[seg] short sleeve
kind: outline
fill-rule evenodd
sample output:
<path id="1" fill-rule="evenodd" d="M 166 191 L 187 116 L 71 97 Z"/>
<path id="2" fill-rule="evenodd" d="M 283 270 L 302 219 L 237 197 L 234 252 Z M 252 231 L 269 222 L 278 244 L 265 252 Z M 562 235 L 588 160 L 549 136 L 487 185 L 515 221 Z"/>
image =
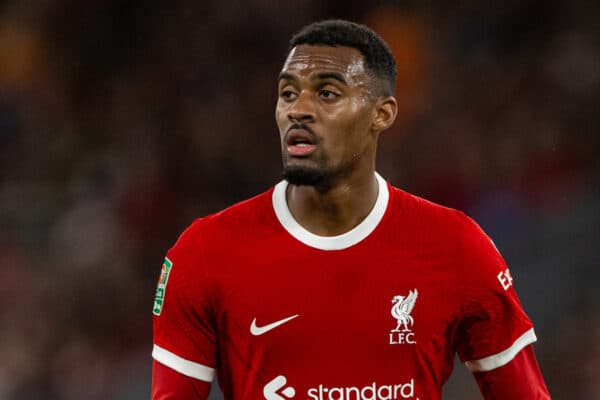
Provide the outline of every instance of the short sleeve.
<path id="1" fill-rule="evenodd" d="M 455 339 L 456 349 L 460 358 L 472 372 L 489 371 L 507 364 L 526 346 L 536 341 L 532 323 L 524 311 L 517 296 L 513 283 L 513 278 L 505 262 L 492 241 L 474 221 L 463 215 L 460 257 L 463 269 L 462 290 L 463 296 L 461 321 L 458 326 Z"/>
<path id="2" fill-rule="evenodd" d="M 153 358 L 158 362 L 184 375 L 209 382 L 213 379 L 216 361 L 216 333 L 213 309 L 214 285 L 211 284 L 206 262 L 202 256 L 202 238 L 197 229 L 198 221 L 182 234 L 174 246 L 169 250 L 163 263 L 156 291 L 153 309 Z"/>

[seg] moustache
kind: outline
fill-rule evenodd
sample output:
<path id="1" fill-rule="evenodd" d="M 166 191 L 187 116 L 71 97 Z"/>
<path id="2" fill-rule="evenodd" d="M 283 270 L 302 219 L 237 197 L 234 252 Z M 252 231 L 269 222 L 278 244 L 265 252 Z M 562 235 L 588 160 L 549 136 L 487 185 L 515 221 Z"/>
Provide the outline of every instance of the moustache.
<path id="1" fill-rule="evenodd" d="M 303 130 L 309 132 L 316 139 L 318 139 L 318 135 L 315 133 L 313 129 L 308 126 L 304 124 L 294 123 L 288 128 L 286 132 L 286 136 L 293 130 Z"/>

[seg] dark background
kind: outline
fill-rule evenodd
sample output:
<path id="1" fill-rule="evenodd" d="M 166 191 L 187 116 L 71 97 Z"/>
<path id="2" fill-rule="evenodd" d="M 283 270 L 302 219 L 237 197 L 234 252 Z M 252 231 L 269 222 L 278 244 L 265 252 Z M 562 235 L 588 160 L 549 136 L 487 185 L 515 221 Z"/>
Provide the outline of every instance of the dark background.
<path id="1" fill-rule="evenodd" d="M 508 261 L 521 299 L 536 326 L 539 341 L 534 347 L 554 399 L 599 399 L 600 358 L 599 277 L 600 245 L 599 131 L 600 69 L 600 11 L 588 1 L 336 1 L 300 0 L 206 1 L 14 0 L 0 2 L 0 355 L 0 399 L 149 399 L 152 310 L 154 290 L 164 253 L 183 229 L 194 219 L 265 190 L 280 179 L 280 151 L 274 115 L 276 80 L 290 35 L 306 23 L 329 17 L 342 17 L 369 24 L 388 41 L 398 60 L 399 119 L 380 139 L 378 171 L 393 184 L 437 202 L 464 210 L 485 228 Z M 459 363 L 444 395 L 448 399 L 479 399 L 473 379 Z"/>

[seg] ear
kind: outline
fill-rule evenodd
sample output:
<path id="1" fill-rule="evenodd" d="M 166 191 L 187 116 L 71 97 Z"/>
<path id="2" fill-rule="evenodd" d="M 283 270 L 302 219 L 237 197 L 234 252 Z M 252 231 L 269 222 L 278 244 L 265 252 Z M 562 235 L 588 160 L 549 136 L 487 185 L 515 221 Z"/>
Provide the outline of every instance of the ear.
<path id="1" fill-rule="evenodd" d="M 375 115 L 373 121 L 372 130 L 378 133 L 387 129 L 393 124 L 395 120 L 397 115 L 398 107 L 396 99 L 392 96 L 384 97 L 378 99 L 375 105 L 374 111 Z"/>

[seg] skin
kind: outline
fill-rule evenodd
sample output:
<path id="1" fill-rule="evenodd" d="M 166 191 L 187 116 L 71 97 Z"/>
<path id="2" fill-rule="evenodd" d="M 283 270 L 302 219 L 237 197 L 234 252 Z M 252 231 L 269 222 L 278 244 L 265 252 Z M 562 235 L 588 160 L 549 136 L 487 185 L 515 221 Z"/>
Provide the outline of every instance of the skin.
<path id="1" fill-rule="evenodd" d="M 364 63 L 364 58 L 358 50 L 343 46 L 299 45 L 290 52 L 281 71 L 278 88 L 279 95 L 275 115 L 281 138 L 283 163 L 285 168 L 304 168 L 322 171 L 328 178 L 314 186 L 288 184 L 287 197 L 288 207 L 297 221 L 310 232 L 323 236 L 333 236 L 347 232 L 357 225 L 368 215 L 376 200 L 378 188 L 374 175 L 377 141 L 380 133 L 392 125 L 397 114 L 397 102 L 393 96 L 376 96 L 374 89 L 375 85 Z M 299 156 L 290 154 L 287 150 L 287 138 L 294 123 L 309 131 L 316 144 L 316 150 L 310 154 Z"/>

